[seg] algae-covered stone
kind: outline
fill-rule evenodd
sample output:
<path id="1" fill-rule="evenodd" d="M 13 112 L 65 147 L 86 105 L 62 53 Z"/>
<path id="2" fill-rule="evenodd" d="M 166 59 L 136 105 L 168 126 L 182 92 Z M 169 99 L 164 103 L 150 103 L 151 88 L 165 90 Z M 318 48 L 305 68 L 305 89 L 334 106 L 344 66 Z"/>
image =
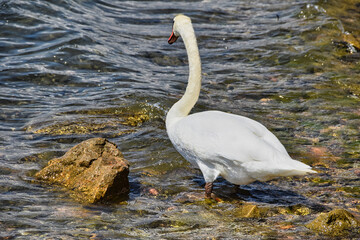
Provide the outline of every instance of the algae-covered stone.
<path id="1" fill-rule="evenodd" d="M 269 210 L 268 208 L 264 207 L 260 207 L 256 205 L 252 204 L 245 204 L 238 206 L 233 212 L 234 216 L 241 218 L 258 218 L 265 217 L 267 214 Z"/>
<path id="2" fill-rule="evenodd" d="M 129 163 L 123 157 L 121 152 L 117 149 L 116 145 L 103 138 L 93 138 L 80 143 L 72 148 L 62 157 L 51 160 L 45 168 L 35 174 L 36 179 L 45 180 L 54 183 L 60 184 L 71 190 L 75 193 L 75 197 L 84 202 L 91 203 L 102 201 L 112 201 L 123 197 L 127 195 L 129 191 L 128 172 L 129 174 Z"/>
<path id="3" fill-rule="evenodd" d="M 360 224 L 359 220 L 354 217 L 351 213 L 343 209 L 337 209 L 331 211 L 328 213 L 324 213 L 320 215 L 314 220 L 306 225 L 306 227 L 315 231 L 321 233 L 334 236 L 338 236 L 346 234 L 350 231 L 356 231 L 360 233 L 359 230 Z"/>
<path id="4" fill-rule="evenodd" d="M 305 216 L 311 214 L 311 209 L 305 206 L 299 205 L 295 205 L 291 206 L 285 207 L 280 207 L 276 210 L 278 210 L 278 213 L 288 215 L 286 214 L 291 214 Z"/>

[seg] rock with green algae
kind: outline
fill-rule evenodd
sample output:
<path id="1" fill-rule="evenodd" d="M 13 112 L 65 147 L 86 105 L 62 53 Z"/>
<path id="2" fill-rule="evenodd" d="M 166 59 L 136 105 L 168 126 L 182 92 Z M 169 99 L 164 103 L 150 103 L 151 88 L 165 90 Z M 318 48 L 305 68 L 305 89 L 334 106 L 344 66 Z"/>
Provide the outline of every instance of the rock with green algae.
<path id="1" fill-rule="evenodd" d="M 267 216 L 269 209 L 265 207 L 260 207 L 254 204 L 245 204 L 238 206 L 233 212 L 234 216 L 238 217 L 239 218 L 259 218 Z"/>
<path id="2" fill-rule="evenodd" d="M 299 205 L 292 205 L 294 206 L 282 207 L 278 207 L 277 209 L 278 213 L 286 215 L 290 214 L 304 216 L 311 214 L 311 209 L 305 206 Z"/>
<path id="3" fill-rule="evenodd" d="M 75 198 L 85 203 L 110 202 L 121 199 L 127 196 L 129 189 L 128 175 L 129 171 L 129 162 L 123 158 L 122 154 L 116 145 L 103 138 L 93 138 L 88 140 L 84 141 L 70 149 L 64 156 L 50 160 L 47 166 L 35 174 L 35 177 L 40 180 L 45 180 L 51 183 L 59 184 L 71 190 Z"/>
<path id="4" fill-rule="evenodd" d="M 320 215 L 314 220 L 306 225 L 306 227 L 320 233 L 333 236 L 339 236 L 348 234 L 351 231 L 356 231 L 360 234 L 360 221 L 354 217 L 354 215 L 347 211 L 343 209 L 336 209 L 326 213 Z"/>

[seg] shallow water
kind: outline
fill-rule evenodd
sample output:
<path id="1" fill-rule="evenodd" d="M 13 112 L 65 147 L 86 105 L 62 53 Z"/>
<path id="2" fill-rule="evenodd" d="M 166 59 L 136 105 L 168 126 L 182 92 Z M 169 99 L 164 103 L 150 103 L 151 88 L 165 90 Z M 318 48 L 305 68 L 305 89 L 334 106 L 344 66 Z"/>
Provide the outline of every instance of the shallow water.
<path id="1" fill-rule="evenodd" d="M 318 238 L 303 225 L 322 211 L 333 208 L 344 208 L 359 213 L 360 110 L 359 105 L 359 47 L 360 25 L 352 22 L 360 10 L 359 4 L 351 0 L 339 3 L 335 1 L 174 1 L 34 1 L 8 0 L 0 3 L 0 229 L 0 237 L 25 239 L 58 238 L 72 239 L 87 238 L 107 239 L 156 237 L 169 239 L 210 238 L 282 239 L 288 237 L 296 239 Z M 199 201 L 187 203 L 181 200 L 184 193 L 202 193 L 204 183 L 201 173 L 193 168 L 175 151 L 167 137 L 164 123 L 166 112 L 185 90 L 187 76 L 187 59 L 182 40 L 170 46 L 167 42 L 172 26 L 172 19 L 179 12 L 191 17 L 197 34 L 204 74 L 201 97 L 193 112 L 214 109 L 245 115 L 261 122 L 277 135 L 292 156 L 315 167 L 319 174 L 297 178 L 284 178 L 265 183 L 254 183 L 240 188 L 220 179 L 215 185 L 215 192 L 225 201 L 214 205 Z M 117 144 L 131 165 L 131 192 L 127 201 L 109 206 L 86 206 L 71 199 L 68 192 L 57 186 L 48 186 L 33 179 L 33 174 L 44 166 L 51 158 L 60 156 L 72 146 L 90 137 L 105 137 Z M 244 218 L 234 213 L 246 201 L 271 210 L 267 217 Z M 301 214 L 293 209 L 309 209 L 310 214 Z M 160 193 L 153 197 L 149 192 L 153 187 Z"/>

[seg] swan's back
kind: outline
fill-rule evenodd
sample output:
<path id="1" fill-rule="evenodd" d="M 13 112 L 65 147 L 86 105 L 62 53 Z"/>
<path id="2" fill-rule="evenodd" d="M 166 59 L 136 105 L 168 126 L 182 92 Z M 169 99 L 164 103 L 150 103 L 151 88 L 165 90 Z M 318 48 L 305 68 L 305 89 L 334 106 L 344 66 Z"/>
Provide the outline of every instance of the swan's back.
<path id="1" fill-rule="evenodd" d="M 265 181 L 278 176 L 284 176 L 301 175 L 312 171 L 309 166 L 292 159 L 288 154 L 285 148 L 276 137 L 268 129 L 258 122 L 242 116 L 216 111 L 207 111 L 190 115 L 181 119 L 176 122 L 168 129 L 168 133 L 171 140 L 176 148 L 187 160 L 200 167 L 206 177 L 206 169 L 211 172 L 213 168 L 220 175 L 229 181 L 236 184 L 246 184 L 256 180 Z"/>

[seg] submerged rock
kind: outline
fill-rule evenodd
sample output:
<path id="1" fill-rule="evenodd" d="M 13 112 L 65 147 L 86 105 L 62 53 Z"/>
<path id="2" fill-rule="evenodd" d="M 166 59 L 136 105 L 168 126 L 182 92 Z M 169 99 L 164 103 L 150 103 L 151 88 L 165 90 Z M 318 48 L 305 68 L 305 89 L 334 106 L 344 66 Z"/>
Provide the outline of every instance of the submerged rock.
<path id="1" fill-rule="evenodd" d="M 260 207 L 254 204 L 244 204 L 240 206 L 239 206 L 234 210 L 234 214 L 236 217 L 243 218 L 258 218 L 265 217 L 267 214 L 269 210 L 268 208 Z"/>
<path id="2" fill-rule="evenodd" d="M 36 179 L 45 180 L 54 183 L 60 184 L 73 191 L 76 198 L 84 202 L 90 203 L 114 201 L 126 197 L 129 191 L 128 172 L 129 174 L 129 165 L 128 161 L 124 159 L 121 152 L 117 149 L 116 145 L 103 138 L 93 138 L 88 140 L 84 141 L 70 149 L 64 156 L 49 161 L 48 165 L 35 175 Z"/>
<path id="3" fill-rule="evenodd" d="M 286 215 L 290 214 L 294 215 L 298 215 L 305 216 L 311 214 L 311 209 L 305 206 L 303 206 L 299 204 L 300 205 L 296 205 L 285 207 L 279 207 L 278 209 L 278 213 Z"/>
<path id="4" fill-rule="evenodd" d="M 324 213 L 320 215 L 314 220 L 306 225 L 306 227 L 320 233 L 327 234 L 325 235 L 339 236 L 350 233 L 348 231 L 356 231 L 360 234 L 359 226 L 360 228 L 360 221 L 354 217 L 351 213 L 343 209 L 337 209 L 331 211 L 327 213 Z"/>

